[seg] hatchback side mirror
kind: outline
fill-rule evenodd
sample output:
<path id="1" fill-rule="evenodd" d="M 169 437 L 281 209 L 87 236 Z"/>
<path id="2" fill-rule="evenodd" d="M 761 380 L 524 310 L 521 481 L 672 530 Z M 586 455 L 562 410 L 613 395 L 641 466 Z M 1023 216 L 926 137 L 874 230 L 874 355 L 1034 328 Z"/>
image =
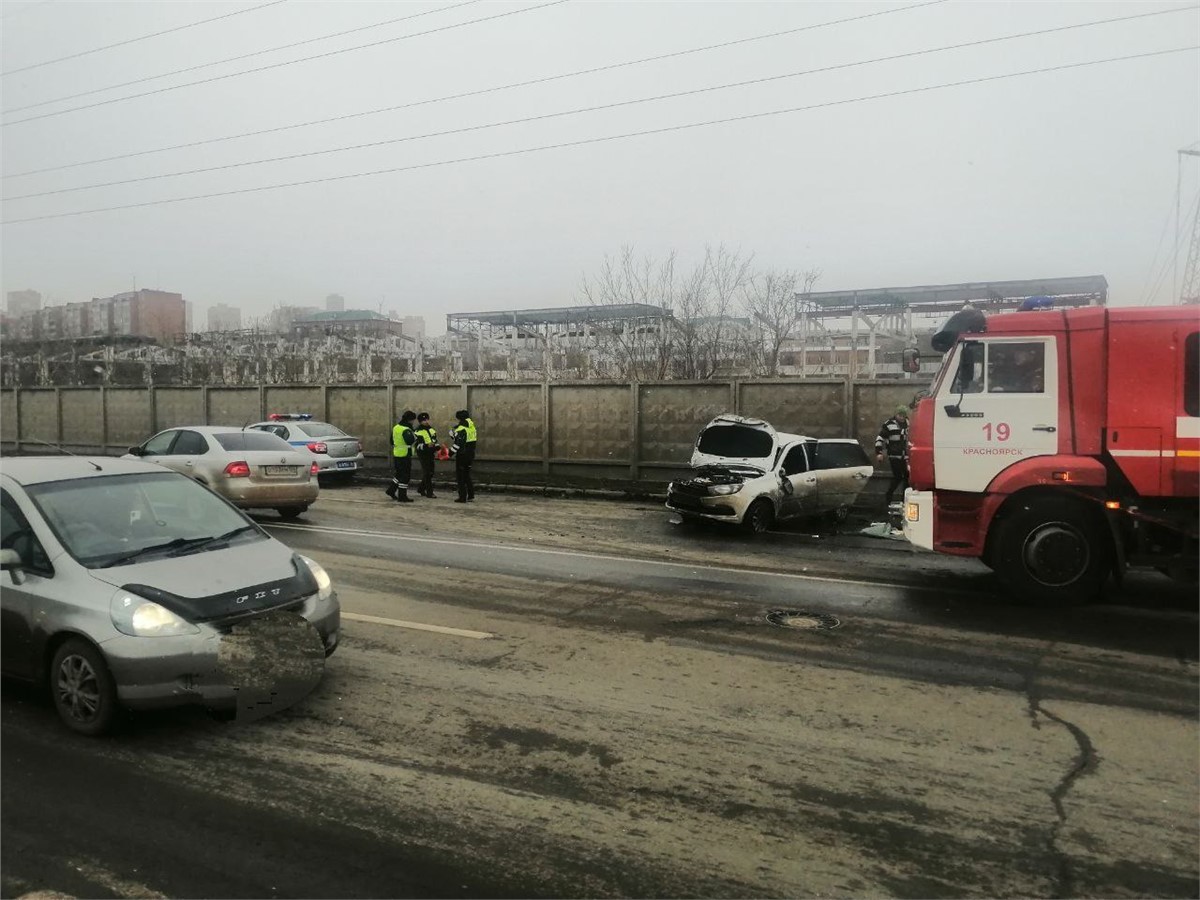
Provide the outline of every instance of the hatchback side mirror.
<path id="1" fill-rule="evenodd" d="M 14 585 L 22 585 L 25 581 L 25 576 L 21 559 L 16 550 L 8 548 L 4 549 L 0 549 L 0 571 L 9 571 Z"/>

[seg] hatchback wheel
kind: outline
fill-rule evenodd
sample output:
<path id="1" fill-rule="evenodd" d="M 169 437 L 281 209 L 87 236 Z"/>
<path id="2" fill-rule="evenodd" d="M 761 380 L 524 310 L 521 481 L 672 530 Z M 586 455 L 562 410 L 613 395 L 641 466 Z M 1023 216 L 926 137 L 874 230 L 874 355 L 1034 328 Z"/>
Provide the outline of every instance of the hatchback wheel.
<path id="1" fill-rule="evenodd" d="M 764 533 L 770 529 L 774 521 L 774 509 L 770 501 L 760 498 L 752 503 L 745 515 L 742 523 L 745 530 L 750 533 L 755 535 Z"/>
<path id="2" fill-rule="evenodd" d="M 90 736 L 100 735 L 111 727 L 117 711 L 117 700 L 114 682 L 102 655 L 94 646 L 79 638 L 70 638 L 57 648 L 51 664 L 50 685 L 54 704 L 62 721 L 73 731 Z"/>
<path id="3" fill-rule="evenodd" d="M 280 517 L 286 519 L 294 519 L 300 516 L 307 510 L 308 506 L 293 506 L 291 507 L 281 507 L 276 510 Z"/>

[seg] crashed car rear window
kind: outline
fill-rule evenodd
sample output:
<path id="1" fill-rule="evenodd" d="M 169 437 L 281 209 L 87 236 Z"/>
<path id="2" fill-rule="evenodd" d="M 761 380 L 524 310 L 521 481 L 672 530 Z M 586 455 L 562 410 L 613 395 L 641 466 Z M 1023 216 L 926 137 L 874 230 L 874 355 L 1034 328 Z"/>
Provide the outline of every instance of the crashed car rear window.
<path id="1" fill-rule="evenodd" d="M 739 458 L 763 458 L 771 455 L 775 444 L 771 435 L 761 430 L 738 425 L 709 427 L 701 436 L 697 449 L 701 452 L 710 455 Z"/>
<path id="2" fill-rule="evenodd" d="M 320 422 L 305 422 L 293 427 L 312 438 L 332 437 L 342 437 L 347 436 L 345 432 L 332 424 Z"/>
<path id="3" fill-rule="evenodd" d="M 815 469 L 829 469 L 864 466 L 870 464 L 860 445 L 849 443 L 822 443 L 818 444 L 815 457 Z"/>
<path id="4" fill-rule="evenodd" d="M 249 431 L 236 433 L 218 434 L 214 437 L 223 449 L 230 451 L 278 451 L 282 450 L 291 451 L 292 447 L 285 441 L 276 435 L 259 431 Z"/>

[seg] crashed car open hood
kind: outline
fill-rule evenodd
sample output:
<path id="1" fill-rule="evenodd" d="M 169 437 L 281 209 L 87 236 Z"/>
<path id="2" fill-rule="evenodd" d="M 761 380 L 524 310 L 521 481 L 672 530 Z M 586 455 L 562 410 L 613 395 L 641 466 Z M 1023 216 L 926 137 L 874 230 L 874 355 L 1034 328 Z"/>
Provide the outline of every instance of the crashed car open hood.
<path id="1" fill-rule="evenodd" d="M 697 441 L 690 463 L 693 468 L 715 465 L 730 468 L 741 466 L 764 472 L 771 469 L 778 445 L 778 434 L 770 424 L 762 420 L 730 415 L 722 415 L 712 420 L 702 431 Z"/>

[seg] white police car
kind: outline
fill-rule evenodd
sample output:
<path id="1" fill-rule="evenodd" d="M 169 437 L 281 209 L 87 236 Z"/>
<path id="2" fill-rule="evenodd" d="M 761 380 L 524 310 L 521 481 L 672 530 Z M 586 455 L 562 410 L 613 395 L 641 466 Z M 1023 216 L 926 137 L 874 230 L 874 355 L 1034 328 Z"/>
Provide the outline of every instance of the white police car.
<path id="1" fill-rule="evenodd" d="M 277 413 L 269 416 L 269 421 L 257 423 L 249 427 L 278 435 L 294 447 L 309 451 L 317 465 L 317 474 L 327 476 L 337 474 L 349 479 L 364 466 L 363 446 L 360 439 L 327 422 L 315 421 L 310 413 Z"/>

